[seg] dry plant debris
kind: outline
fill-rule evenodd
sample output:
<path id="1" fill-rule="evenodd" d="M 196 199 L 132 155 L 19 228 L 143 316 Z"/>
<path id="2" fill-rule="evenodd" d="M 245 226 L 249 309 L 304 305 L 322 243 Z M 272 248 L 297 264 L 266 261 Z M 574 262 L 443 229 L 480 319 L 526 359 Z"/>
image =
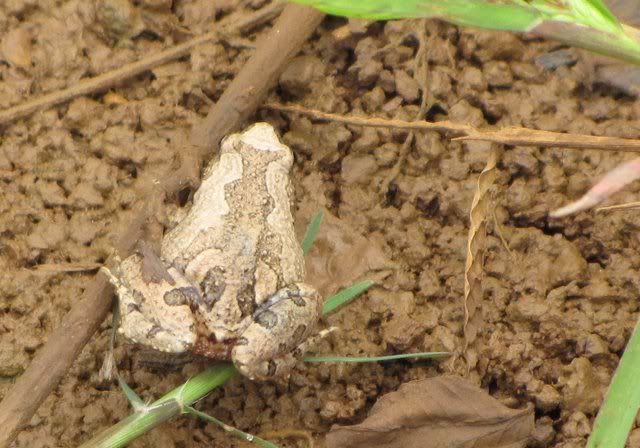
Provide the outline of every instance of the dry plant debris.
<path id="1" fill-rule="evenodd" d="M 294 105 L 287 105 L 276 103 L 267 103 L 261 108 L 306 115 L 318 120 L 337 122 L 346 124 L 371 127 L 428 131 L 453 134 L 455 140 L 472 140 L 492 142 L 505 145 L 520 146 L 555 147 L 582 149 L 591 149 L 607 151 L 640 152 L 640 140 L 603 136 L 596 136 L 556 132 L 515 127 L 506 127 L 501 129 L 485 128 L 479 129 L 469 125 L 453 123 L 449 121 L 428 122 L 424 121 L 410 121 L 372 117 L 347 116 L 319 111 Z"/>
<path id="2" fill-rule="evenodd" d="M 637 158 L 623 164 L 610 171 L 583 196 L 580 199 L 550 213 L 551 218 L 560 218 L 580 212 L 591 208 L 599 204 L 615 193 L 619 191 L 630 183 L 640 178 L 640 158 Z"/>
<path id="3" fill-rule="evenodd" d="M 488 159 L 485 167 L 478 177 L 477 187 L 472 201 L 470 213 L 470 225 L 468 235 L 464 279 L 464 344 L 463 351 L 467 364 L 468 371 L 474 368 L 477 362 L 477 351 L 471 347 L 475 341 L 482 325 L 482 312 L 481 305 L 483 298 L 482 281 L 487 219 L 489 215 L 491 203 L 490 190 L 497 175 L 497 166 L 502 150 L 494 144 L 489 153 Z"/>
<path id="4" fill-rule="evenodd" d="M 382 396 L 372 408 L 369 415 L 362 423 L 351 426 L 333 426 L 326 439 L 327 448 L 358 447 L 376 448 L 423 448 L 427 446 L 433 448 L 524 448 L 535 424 L 533 408 L 518 410 L 508 408 L 476 386 L 465 380 L 455 376 L 442 376 L 402 384 L 397 391 Z"/>

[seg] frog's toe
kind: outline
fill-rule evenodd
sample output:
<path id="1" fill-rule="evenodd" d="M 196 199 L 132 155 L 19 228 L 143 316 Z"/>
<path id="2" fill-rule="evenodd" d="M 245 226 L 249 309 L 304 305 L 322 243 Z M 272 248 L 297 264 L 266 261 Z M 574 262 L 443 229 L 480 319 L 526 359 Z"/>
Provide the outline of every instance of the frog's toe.
<path id="1" fill-rule="evenodd" d="M 291 353 L 280 358 L 262 361 L 256 361 L 252 359 L 245 361 L 241 361 L 235 355 L 233 358 L 233 363 L 237 370 L 244 376 L 254 381 L 265 381 L 288 376 L 297 362 L 297 358 Z M 241 358 L 242 352 L 239 352 Z M 234 355 L 237 354 L 234 350 Z"/>

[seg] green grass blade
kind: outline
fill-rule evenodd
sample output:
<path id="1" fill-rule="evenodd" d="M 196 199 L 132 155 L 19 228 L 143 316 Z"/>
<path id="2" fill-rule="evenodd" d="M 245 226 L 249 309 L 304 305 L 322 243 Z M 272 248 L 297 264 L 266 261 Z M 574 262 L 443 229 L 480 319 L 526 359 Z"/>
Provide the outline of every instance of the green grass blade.
<path id="1" fill-rule="evenodd" d="M 313 217 L 307 228 L 301 244 L 304 255 L 307 255 L 312 246 L 314 242 L 321 225 L 323 218 L 323 211 L 319 210 Z"/>
<path id="2" fill-rule="evenodd" d="M 209 368 L 187 381 L 185 388 L 183 384 L 176 388 L 152 404 L 153 405 L 160 403 L 164 400 L 174 399 L 180 396 L 185 406 L 192 404 L 207 394 L 213 389 L 223 384 L 237 373 L 236 369 L 229 363 L 221 363 Z"/>
<path id="3" fill-rule="evenodd" d="M 239 438 L 239 439 L 251 442 L 263 448 L 278 448 L 278 446 L 268 441 L 261 438 L 242 431 L 236 428 L 226 424 L 218 419 L 198 410 L 190 406 L 189 405 L 186 409 L 188 413 L 204 420 L 215 424 L 219 426 L 227 432 Z"/>
<path id="4" fill-rule="evenodd" d="M 347 303 L 371 287 L 374 283 L 373 281 L 365 280 L 340 291 L 340 292 L 326 300 L 323 306 L 322 314 L 326 315 L 332 312 L 337 308 Z"/>
<path id="5" fill-rule="evenodd" d="M 137 412 L 122 420 L 84 444 L 79 448 L 121 448 L 148 431 L 181 412 L 183 406 L 188 406 L 204 396 L 236 374 L 235 368 L 230 364 L 220 364 L 207 369 L 184 384 L 176 388 L 158 400 L 147 406 L 148 412 Z"/>
<path id="6" fill-rule="evenodd" d="M 618 20 L 604 3 L 602 0 L 568 0 L 568 2 L 575 13 L 576 17 L 581 17 L 583 22 L 595 28 L 615 33 L 622 31 L 622 26 Z"/>
<path id="7" fill-rule="evenodd" d="M 624 448 L 628 436 L 640 407 L 640 319 L 634 330 L 614 375 L 604 402 L 597 415 L 592 433 L 587 444 L 587 448 Z"/>
<path id="8" fill-rule="evenodd" d="M 128 384 L 124 381 L 120 375 L 118 375 L 118 382 L 120 386 L 128 400 L 135 412 L 139 411 L 145 407 L 145 405 L 143 401 Z"/>
<path id="9" fill-rule="evenodd" d="M 433 18 L 439 18 L 463 25 L 515 31 L 525 31 L 539 23 L 542 18 L 540 14 L 536 9 L 522 5 L 489 3 L 482 0 L 406 0 L 402 1 L 380 0 L 353 1 L 335 0 L 293 0 L 294 2 L 308 5 L 330 14 L 349 17 L 354 17 L 377 20 L 426 17 Z"/>
<path id="10" fill-rule="evenodd" d="M 412 353 L 392 355 L 369 357 L 356 357 L 334 356 L 309 356 L 304 358 L 304 362 L 323 362 L 332 363 L 337 362 L 354 363 L 384 362 L 405 359 L 411 359 L 415 358 L 422 359 L 440 359 L 450 356 L 450 352 L 422 352 L 420 353 Z"/>
<path id="11" fill-rule="evenodd" d="M 543 38 L 558 40 L 563 43 L 588 50 L 624 61 L 640 65 L 640 30 L 620 23 L 607 7 L 602 0 L 565 0 L 561 1 L 539 0 L 513 0 L 500 3 L 486 0 L 363 0 L 350 2 L 342 0 L 290 0 L 290 1 L 311 6 L 330 14 L 376 20 L 410 18 L 438 18 L 458 25 L 517 32 L 532 32 Z"/>

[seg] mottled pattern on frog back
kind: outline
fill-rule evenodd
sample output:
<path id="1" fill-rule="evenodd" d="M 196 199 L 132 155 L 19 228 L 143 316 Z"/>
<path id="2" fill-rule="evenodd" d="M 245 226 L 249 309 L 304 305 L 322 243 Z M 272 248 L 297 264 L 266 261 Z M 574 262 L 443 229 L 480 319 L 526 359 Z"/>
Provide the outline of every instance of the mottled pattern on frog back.
<path id="1" fill-rule="evenodd" d="M 223 141 L 220 157 L 208 167 L 192 205 L 176 227 L 167 232 L 163 240 L 160 257 L 151 250 L 143 250 L 114 265 L 113 272 L 104 270 L 117 288 L 121 301 L 122 321 L 120 331 L 130 340 L 165 352 L 178 353 L 189 351 L 218 359 L 231 359 L 239 372 L 250 378 L 266 379 L 289 372 L 296 362 L 326 331 L 312 337 L 321 314 L 322 299 L 314 288 L 303 283 L 304 265 L 302 250 L 295 236 L 291 210 L 293 198 L 289 177 L 293 159 L 291 151 L 279 141 L 273 128 L 267 123 L 258 123 L 240 134 L 234 134 Z"/>
<path id="2" fill-rule="evenodd" d="M 304 276 L 304 262 L 300 246 L 295 237 L 291 208 L 292 194 L 289 173 L 293 158 L 289 149 L 284 145 L 268 150 L 237 139 L 224 142 L 219 160 L 212 165 L 203 184 L 212 179 L 218 179 L 218 184 L 205 189 L 209 195 L 222 195 L 217 202 L 223 205 L 216 210 L 204 210 L 194 213 L 202 202 L 212 203 L 211 198 L 195 195 L 192 209 L 186 219 L 170 232 L 162 251 L 162 258 L 184 272 L 187 277 L 203 290 L 202 303 L 196 305 L 196 313 L 205 326 L 220 340 L 237 337 L 247 323 L 243 319 L 252 315 L 256 306 L 263 302 L 275 291 L 286 285 L 302 280 Z"/>

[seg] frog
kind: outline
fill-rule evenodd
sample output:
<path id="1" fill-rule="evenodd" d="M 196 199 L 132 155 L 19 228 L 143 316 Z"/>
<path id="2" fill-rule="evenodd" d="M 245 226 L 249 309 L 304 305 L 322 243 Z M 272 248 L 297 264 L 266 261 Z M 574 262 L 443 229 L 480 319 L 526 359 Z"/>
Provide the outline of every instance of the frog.
<path id="1" fill-rule="evenodd" d="M 243 132 L 229 135 L 221 142 L 219 155 L 205 169 L 200 186 L 193 196 L 192 205 L 175 226 L 164 234 L 158 254 L 146 247 L 102 270 L 114 286 L 120 301 L 121 321 L 118 332 L 134 343 L 166 353 L 192 353 L 218 359 L 229 357 L 239 372 L 252 380 L 268 380 L 289 374 L 294 365 L 326 332 L 315 333 L 322 313 L 322 299 L 317 290 L 305 282 L 305 266 L 302 248 L 295 235 L 293 214 L 294 198 L 291 175 L 294 158 L 291 149 L 280 141 L 273 127 L 266 123 L 256 123 Z"/>

